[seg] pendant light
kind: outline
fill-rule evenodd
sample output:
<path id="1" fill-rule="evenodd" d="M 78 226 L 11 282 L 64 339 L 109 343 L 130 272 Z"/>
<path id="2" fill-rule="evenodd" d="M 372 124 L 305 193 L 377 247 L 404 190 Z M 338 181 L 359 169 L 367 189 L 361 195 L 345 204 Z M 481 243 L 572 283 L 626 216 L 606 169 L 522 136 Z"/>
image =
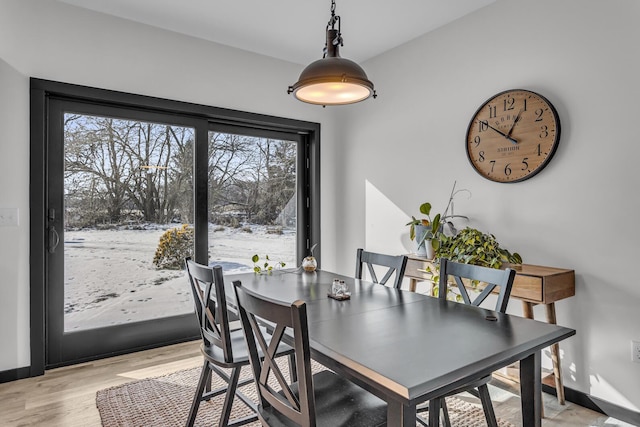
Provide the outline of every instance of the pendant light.
<path id="1" fill-rule="evenodd" d="M 297 82 L 288 88 L 287 93 L 292 93 L 298 100 L 313 104 L 324 105 L 340 105 L 360 102 L 372 96 L 377 97 L 373 84 L 368 78 L 362 67 L 350 60 L 339 57 L 339 47 L 343 46 L 340 23 L 340 16 L 335 15 L 336 3 L 332 0 L 331 11 L 331 16 L 326 28 L 326 41 L 323 58 L 315 61 L 308 65 L 302 72 Z"/>

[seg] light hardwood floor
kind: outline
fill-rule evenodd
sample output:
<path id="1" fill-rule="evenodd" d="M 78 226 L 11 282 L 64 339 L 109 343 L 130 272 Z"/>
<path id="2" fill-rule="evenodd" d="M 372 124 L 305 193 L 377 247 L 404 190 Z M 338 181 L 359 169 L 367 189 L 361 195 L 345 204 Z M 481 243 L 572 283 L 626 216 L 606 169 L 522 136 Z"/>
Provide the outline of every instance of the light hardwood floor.
<path id="1" fill-rule="evenodd" d="M 32 426 L 101 427 L 100 418 L 95 405 L 95 395 L 97 390 L 139 379 L 158 376 L 179 370 L 202 365 L 198 342 L 189 342 L 176 345 L 50 370 L 43 376 L 0 384 L 0 426 L 5 427 Z M 595 426 L 620 427 L 629 425 L 578 406 L 569 402 L 564 406 L 559 406 L 553 396 L 545 395 L 545 405 L 546 417 L 541 424 L 545 427 L 560 426 Z M 496 383 L 501 387 L 491 386 L 491 392 L 497 416 L 510 421 L 517 426 L 520 425 L 519 398 L 508 390 L 508 385 Z M 472 396 L 465 396 L 466 400 L 477 403 Z"/>

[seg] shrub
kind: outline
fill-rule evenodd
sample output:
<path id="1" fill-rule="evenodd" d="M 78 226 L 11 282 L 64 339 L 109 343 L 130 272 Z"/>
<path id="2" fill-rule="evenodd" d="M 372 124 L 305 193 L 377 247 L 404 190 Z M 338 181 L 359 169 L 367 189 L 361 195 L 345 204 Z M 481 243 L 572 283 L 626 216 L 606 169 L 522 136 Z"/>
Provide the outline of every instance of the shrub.
<path id="1" fill-rule="evenodd" d="M 167 230 L 161 237 L 153 259 L 154 266 L 159 269 L 167 269 L 178 270 L 183 268 L 184 262 L 184 258 L 192 255 L 194 243 L 194 229 L 187 224 Z"/>

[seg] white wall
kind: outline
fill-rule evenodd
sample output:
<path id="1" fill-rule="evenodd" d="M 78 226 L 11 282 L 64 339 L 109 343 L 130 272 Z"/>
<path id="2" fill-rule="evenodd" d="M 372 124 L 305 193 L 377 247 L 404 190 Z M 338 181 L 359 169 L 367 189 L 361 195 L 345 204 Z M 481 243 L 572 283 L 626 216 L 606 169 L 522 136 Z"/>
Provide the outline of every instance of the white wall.
<path id="1" fill-rule="evenodd" d="M 28 121 L 29 105 L 28 91 L 29 83 L 27 79 L 0 58 L 0 208 L 18 208 L 18 226 L 4 226 L 0 228 L 0 342 L 7 343 L 0 351 L 0 370 L 28 365 L 29 359 L 29 261 L 29 195 L 28 191 L 29 175 L 29 125 Z M 14 119 L 21 116 L 21 120 Z"/>
<path id="2" fill-rule="evenodd" d="M 559 324 L 577 329 L 577 335 L 561 344 L 565 385 L 633 410 L 640 410 L 640 365 L 630 362 L 630 339 L 640 339 L 640 291 L 636 266 L 640 233 L 634 221 L 640 208 L 637 171 L 640 160 L 640 140 L 637 123 L 640 116 L 640 58 L 638 54 L 640 3 L 634 0 L 599 1 L 595 0 L 500 0 L 494 4 L 363 64 L 379 93 L 379 99 L 366 103 L 364 111 L 346 110 L 339 128 L 340 144 L 344 149 L 336 170 L 344 189 L 336 204 L 338 217 L 346 219 L 337 225 L 337 234 L 347 239 L 337 249 L 338 270 L 351 273 L 352 255 L 358 246 L 395 253 L 411 250 L 405 223 L 423 201 L 431 201 L 436 212 L 444 210 L 453 181 L 472 192 L 472 199 L 457 202 L 456 212 L 471 217 L 471 226 L 493 233 L 504 247 L 519 252 L 527 263 L 571 268 L 576 270 L 576 296 L 556 303 Z M 539 175 L 518 184 L 499 184 L 484 179 L 472 169 L 465 154 L 465 135 L 470 118 L 483 102 L 501 90 L 523 87 L 544 94 L 558 109 L 562 127 L 561 145 L 552 161 Z M 510 311 L 521 312 L 520 303 L 511 302 Z"/>
<path id="3" fill-rule="evenodd" d="M 0 372 L 30 365 L 29 328 L 29 228 L 29 77 L 34 77 L 146 95 L 321 123 L 322 154 L 324 165 L 320 173 L 324 176 L 322 195 L 322 228 L 332 230 L 333 208 L 331 190 L 334 184 L 331 165 L 335 156 L 332 117 L 334 111 L 301 103 L 286 93 L 287 87 L 295 81 L 303 67 L 298 65 L 212 43 L 78 8 L 51 0 L 0 0 L 0 146 L 0 208 L 20 208 L 20 227 L 0 227 L 0 343 Z M 322 245 L 327 255 L 322 261 L 330 268 L 335 240 L 331 232 L 322 236 Z"/>

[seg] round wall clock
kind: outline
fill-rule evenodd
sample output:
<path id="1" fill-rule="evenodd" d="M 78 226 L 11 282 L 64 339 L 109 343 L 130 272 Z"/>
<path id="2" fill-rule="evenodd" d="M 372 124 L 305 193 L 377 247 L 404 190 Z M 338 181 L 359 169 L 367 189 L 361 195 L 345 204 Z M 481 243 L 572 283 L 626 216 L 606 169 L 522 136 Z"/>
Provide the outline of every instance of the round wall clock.
<path id="1" fill-rule="evenodd" d="M 543 96 L 529 90 L 515 89 L 499 93 L 488 100 L 477 110 L 469 124 L 466 141 L 466 149 L 469 160 L 478 173 L 489 180 L 506 183 L 518 182 L 530 178 L 539 172 L 549 163 L 557 148 L 560 137 L 560 122 L 557 112 L 551 103 Z"/>

